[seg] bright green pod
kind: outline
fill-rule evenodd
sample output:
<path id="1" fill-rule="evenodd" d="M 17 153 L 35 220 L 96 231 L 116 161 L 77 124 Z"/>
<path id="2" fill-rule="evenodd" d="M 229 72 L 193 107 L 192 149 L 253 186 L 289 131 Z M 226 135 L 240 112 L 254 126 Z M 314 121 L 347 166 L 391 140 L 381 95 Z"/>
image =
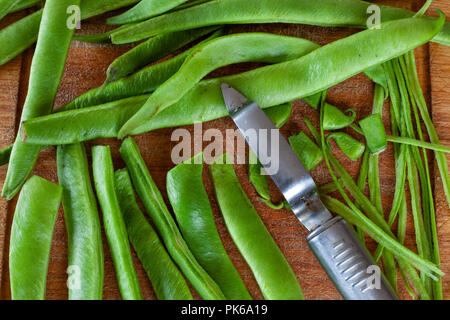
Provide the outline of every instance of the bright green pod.
<path id="1" fill-rule="evenodd" d="M 71 144 L 73 145 L 58 146 L 57 155 L 58 180 L 63 189 L 63 204 L 65 220 L 68 237 L 68 246 L 69 300 L 101 300 L 103 292 L 104 264 L 101 229 L 97 204 L 91 182 L 86 152 L 83 144 Z M 70 276 L 76 276 L 74 283 L 70 283 Z"/>
<path id="2" fill-rule="evenodd" d="M 119 287 L 121 295 L 124 300 L 142 300 L 142 296 L 136 272 L 134 267 L 125 224 L 115 190 L 114 181 L 114 170 L 109 146 L 94 146 L 92 149 L 92 165 L 95 187 L 97 195 L 103 215 L 103 224 L 114 264 Z"/>
<path id="3" fill-rule="evenodd" d="M 356 118 L 356 112 L 352 109 L 348 109 L 344 112 L 350 113 L 350 116 L 348 116 L 338 108 L 327 103 L 325 103 L 324 106 L 323 124 L 324 130 L 336 130 L 344 128 L 348 126 L 353 123 Z"/>
<path id="4" fill-rule="evenodd" d="M 380 113 L 376 113 L 370 115 L 359 122 L 359 124 L 364 134 L 368 148 L 372 154 L 377 154 L 383 151 L 387 148 L 387 139 L 385 130 L 383 122 Z"/>
<path id="5" fill-rule="evenodd" d="M 341 132 L 336 132 L 328 135 L 327 138 L 327 142 L 329 145 L 329 140 L 332 139 L 336 142 L 337 145 L 344 154 L 352 160 L 355 161 L 359 159 L 363 154 L 365 150 L 365 145 L 348 134 Z"/>
<path id="6" fill-rule="evenodd" d="M 161 194 L 152 178 L 142 157 L 135 141 L 131 138 L 127 138 L 122 144 L 119 150 L 126 164 L 134 186 L 144 207 L 151 218 L 157 230 L 161 236 L 168 252 L 195 289 L 204 299 L 215 300 L 222 300 L 226 298 L 219 287 L 197 261 L 182 236 L 172 216 L 167 207 Z"/>
<path id="7" fill-rule="evenodd" d="M 136 197 L 129 174 L 126 168 L 115 172 L 115 188 L 127 230 L 128 236 L 152 284 L 152 287 L 156 295 L 159 300 L 192 300 L 193 298 L 188 286 L 182 275 L 166 251 L 158 236 L 150 224 L 145 217 L 137 202 Z"/>
<path id="8" fill-rule="evenodd" d="M 50 252 L 54 228 L 61 200 L 62 192 L 61 187 L 38 176 L 32 176 L 24 185 L 20 194 L 16 207 L 13 220 L 11 232 L 9 254 L 9 268 L 11 291 L 11 298 L 14 300 L 41 300 L 45 299 L 47 275 Z"/>
<path id="9" fill-rule="evenodd" d="M 282 253 L 268 231 L 242 188 L 236 175 L 232 164 L 227 164 L 227 156 L 223 155 L 217 158 L 214 163 L 210 165 L 210 170 L 218 203 L 228 230 L 234 242 L 251 269 L 264 297 L 269 300 L 300 300 L 304 299 L 301 288 L 295 275 Z"/>
<path id="10" fill-rule="evenodd" d="M 207 28 L 183 31 L 159 35 L 149 39 L 133 48 L 113 61 L 108 68 L 106 72 L 107 76 L 105 84 L 107 84 L 126 76 L 147 65 L 167 56 L 171 53 L 181 48 L 191 42 L 217 29 L 217 27 L 209 27 Z"/>
<path id="11" fill-rule="evenodd" d="M 179 164 L 168 172 L 167 177 L 167 193 L 181 231 L 184 238 L 193 254 L 200 264 L 216 282 L 219 286 L 228 300 L 250 300 L 251 297 L 240 276 L 230 259 L 223 245 L 216 227 L 212 211 L 206 191 L 203 185 L 202 175 L 203 171 L 203 153 L 199 154 L 183 163 Z"/>
<path id="12" fill-rule="evenodd" d="M 292 148 L 303 164 L 308 171 L 313 169 L 323 161 L 323 155 L 321 150 L 304 132 L 300 132 L 299 134 L 289 137 L 289 142 Z"/>

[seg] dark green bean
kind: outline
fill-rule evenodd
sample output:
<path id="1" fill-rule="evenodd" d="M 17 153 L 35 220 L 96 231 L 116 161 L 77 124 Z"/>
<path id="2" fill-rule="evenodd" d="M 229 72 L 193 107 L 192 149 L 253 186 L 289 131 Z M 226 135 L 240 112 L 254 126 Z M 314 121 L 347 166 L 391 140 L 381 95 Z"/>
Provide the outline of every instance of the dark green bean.
<path id="1" fill-rule="evenodd" d="M 227 163 L 226 155 L 218 157 L 214 163 L 210 165 L 210 170 L 214 185 L 217 200 L 228 230 L 234 242 L 250 267 L 261 290 L 266 299 L 283 300 L 302 300 L 304 297 L 301 288 L 295 275 L 285 258 L 263 223 L 241 186 L 236 176 L 232 165 Z"/>
<path id="2" fill-rule="evenodd" d="M 157 298 L 161 300 L 191 300 L 193 299 L 188 286 L 182 275 L 166 251 L 158 236 L 150 224 L 146 219 L 137 202 L 130 177 L 126 168 L 115 172 L 115 188 L 130 240 L 151 282 Z"/>
<path id="3" fill-rule="evenodd" d="M 281 1 L 269 0 L 216 0 L 190 8 L 156 17 L 120 31 L 112 35 L 113 43 L 126 43 L 141 40 L 158 34 L 219 24 L 262 23 L 292 23 L 309 24 L 323 26 L 349 26 L 366 28 L 369 16 L 367 10 L 372 3 L 355 0 L 321 0 L 320 5 L 310 0 L 285 0 Z M 382 22 L 412 17 L 415 13 L 403 9 L 384 6 L 379 6 L 381 10 L 380 17 Z M 450 45 L 450 23 L 447 23 L 445 29 L 435 37 L 434 41 L 444 44 Z"/>
<path id="4" fill-rule="evenodd" d="M 11 298 L 14 300 L 41 300 L 45 299 L 46 281 L 53 232 L 62 195 L 62 188 L 57 185 L 37 176 L 32 176 L 24 185 L 20 194 L 16 207 L 12 224 L 9 253 L 9 268 L 11 291 Z"/>
<path id="5" fill-rule="evenodd" d="M 0 166 L 2 166 L 6 164 L 8 164 L 10 156 L 12 149 L 12 145 L 9 146 L 1 150 L 0 151 Z"/>
<path id="6" fill-rule="evenodd" d="M 349 158 L 354 161 L 358 160 L 363 154 L 365 150 L 365 145 L 348 134 L 343 132 L 335 132 L 329 134 L 326 139 L 328 145 L 330 139 L 334 140 L 341 151 Z"/>
<path id="7" fill-rule="evenodd" d="M 92 149 L 92 166 L 96 192 L 103 214 L 103 224 L 111 253 L 122 298 L 128 300 L 142 300 L 142 296 L 138 280 L 132 259 L 125 223 L 120 208 L 114 186 L 114 171 L 109 146 L 94 146 Z"/>
<path id="8" fill-rule="evenodd" d="M 249 300 L 251 297 L 238 273 L 230 259 L 223 245 L 216 227 L 212 211 L 202 179 L 203 165 L 203 154 L 201 153 L 191 159 L 178 165 L 167 173 L 167 192 L 179 226 L 183 236 L 195 257 L 202 266 L 220 287 L 227 299 L 234 300 Z"/>
<path id="9" fill-rule="evenodd" d="M 75 268 L 73 272 L 77 282 L 76 286 L 69 286 L 69 300 L 101 300 L 103 292 L 104 264 L 101 230 L 97 205 L 91 182 L 85 148 L 83 144 L 72 144 L 74 145 L 58 146 L 57 155 L 58 179 L 60 184 L 63 188 L 63 205 L 68 238 L 68 268 Z"/>
<path id="10" fill-rule="evenodd" d="M 199 294 L 205 299 L 217 300 L 218 299 L 226 299 L 219 287 L 214 281 L 200 265 L 195 258 L 182 236 L 165 203 L 161 194 L 153 180 L 147 168 L 136 143 L 132 138 L 128 138 L 123 143 L 119 151 L 126 164 L 132 179 L 135 189 L 147 212 L 150 216 L 164 243 L 170 255 Z"/>

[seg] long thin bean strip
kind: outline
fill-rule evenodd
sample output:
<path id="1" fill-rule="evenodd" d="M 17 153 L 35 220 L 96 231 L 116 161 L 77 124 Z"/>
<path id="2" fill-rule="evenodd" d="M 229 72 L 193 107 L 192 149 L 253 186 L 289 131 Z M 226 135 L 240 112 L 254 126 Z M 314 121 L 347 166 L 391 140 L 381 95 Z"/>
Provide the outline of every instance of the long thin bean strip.
<path id="1" fill-rule="evenodd" d="M 77 278 L 77 284 L 69 287 L 69 300 L 101 300 L 103 291 L 104 267 L 101 230 L 97 205 L 91 182 L 85 148 L 83 144 L 72 144 L 74 145 L 58 146 L 57 155 L 58 180 L 63 189 L 63 204 L 68 240 L 68 261 L 69 271 L 74 273 Z"/>
<path id="2" fill-rule="evenodd" d="M 53 232 L 56 219 L 61 200 L 62 192 L 61 187 L 42 178 L 37 176 L 32 176 L 25 184 L 20 194 L 15 211 L 12 225 L 9 252 L 9 268 L 11 291 L 11 298 L 14 300 L 45 300 L 46 280 Z"/>
<path id="3" fill-rule="evenodd" d="M 12 145 L 9 146 L 1 150 L 0 151 L 0 166 L 2 166 L 8 163 L 9 161 L 10 156 L 12 149 Z"/>
<path id="4" fill-rule="evenodd" d="M 155 231 L 145 217 L 137 202 L 130 177 L 126 168 L 115 172 L 115 188 L 130 240 L 152 284 L 154 290 L 158 299 L 163 300 L 192 300 L 193 298 L 188 286 L 182 275 L 166 251 Z"/>
<path id="5" fill-rule="evenodd" d="M 205 76 L 214 70 L 227 65 L 243 62 L 257 62 L 276 63 L 291 60 L 302 56 L 320 47 L 316 44 L 304 39 L 264 33 L 245 33 L 241 34 L 234 34 L 217 38 L 207 42 L 200 46 L 189 56 L 188 56 L 178 72 L 160 86 L 150 97 L 146 103 L 124 126 L 119 133 L 119 137 L 123 137 L 136 128 L 148 121 L 155 114 L 180 100 L 189 90 Z M 236 53 L 236 48 L 240 49 Z"/>
<path id="6" fill-rule="evenodd" d="M 324 46 L 300 58 L 282 63 L 267 66 L 236 75 L 214 80 L 203 81 L 193 88 L 179 101 L 174 105 L 189 103 L 191 108 L 194 103 L 200 103 L 209 107 L 216 104 L 223 106 L 223 99 L 219 85 L 224 82 L 228 83 L 264 108 L 271 105 L 277 105 L 315 94 L 352 76 L 404 53 L 426 42 L 441 29 L 444 22 L 444 15 L 438 20 L 430 20 L 422 18 L 404 19 L 385 23 L 381 29 L 366 30 Z M 148 131 L 151 126 L 149 123 L 134 130 L 131 134 L 137 134 Z M 208 86 L 207 91 L 204 86 Z"/>
<path id="7" fill-rule="evenodd" d="M 137 193 L 145 208 L 162 238 L 165 245 L 170 255 L 199 294 L 205 299 L 217 300 L 218 299 L 226 299 L 219 287 L 200 265 L 195 258 L 189 249 L 167 207 L 160 192 L 154 182 L 147 168 L 136 143 L 132 138 L 128 138 L 123 143 L 119 151 L 127 166 Z"/>
<path id="8" fill-rule="evenodd" d="M 106 84 L 126 76 L 141 68 L 166 56 L 189 43 L 217 29 L 217 27 L 206 28 L 176 32 L 157 36 L 146 41 L 133 48 L 113 61 L 107 71 L 107 78 L 105 82 Z"/>
<path id="9" fill-rule="evenodd" d="M 166 12 L 170 10 L 187 1 L 188 0 L 141 0 L 138 4 L 122 14 L 108 19 L 108 24 L 126 24 L 134 22 L 141 21 L 146 19 Z"/>
<path id="10" fill-rule="evenodd" d="M 47 0 L 44 7 L 41 25 L 39 32 L 39 37 L 32 62 L 27 96 L 23 108 L 21 118 L 21 122 L 34 117 L 50 113 L 63 72 L 72 36 L 75 31 L 67 28 L 67 7 L 71 5 L 79 5 L 80 0 Z M 2 196 L 10 200 L 20 189 L 33 168 L 40 150 L 40 146 L 36 145 L 28 145 L 23 143 L 19 127 L 19 133 L 17 136 L 12 150 L 7 174 L 2 192 Z"/>
<path id="11" fill-rule="evenodd" d="M 450 148 L 442 145 L 440 144 L 430 143 L 420 140 L 405 137 L 389 136 L 390 135 L 386 136 L 387 141 L 413 146 L 421 147 L 427 149 L 439 152 L 443 152 L 448 153 L 450 152 Z"/>
<path id="12" fill-rule="evenodd" d="M 122 298 L 126 300 L 142 300 L 142 296 L 136 272 L 133 263 L 125 223 L 120 208 L 115 190 L 114 181 L 114 171 L 109 146 L 94 146 L 92 149 L 92 163 L 95 186 L 96 191 L 103 214 L 103 223 L 106 235 L 113 260 L 120 291 Z"/>
<path id="13" fill-rule="evenodd" d="M 203 165 L 203 155 L 201 153 L 170 170 L 167 175 L 167 192 L 179 226 L 183 236 L 197 260 L 220 287 L 227 299 L 236 300 L 247 300 L 251 298 L 239 274 L 230 259 L 223 245 L 216 227 L 212 211 L 202 179 Z"/>
<path id="14" fill-rule="evenodd" d="M 309 0 L 285 0 L 281 1 L 267 0 L 216 0 L 179 11 L 163 15 L 143 22 L 114 34 L 113 35 L 113 43 L 123 43 L 137 41 L 158 34 L 180 30 L 196 28 L 209 25 L 228 24 L 251 23 L 292 23 L 309 24 L 323 26 L 349 26 L 366 28 L 369 16 L 367 10 L 372 3 L 354 0 L 321 0 L 320 5 L 320 10 L 318 10 L 318 4 Z M 402 9 L 384 6 L 378 6 L 381 10 L 380 17 L 383 22 L 393 20 L 412 17 L 415 13 Z M 435 41 L 445 44 L 450 44 L 450 23 L 447 23 L 444 31 L 436 37 Z"/>
<path id="15" fill-rule="evenodd" d="M 243 190 L 237 178 L 232 165 L 227 163 L 226 155 L 218 157 L 214 163 L 210 165 L 210 170 L 214 185 L 217 200 L 226 224 L 228 230 L 233 240 L 241 253 L 249 265 L 256 279 L 263 294 L 266 299 L 285 300 L 287 299 L 294 300 L 304 299 L 303 294 L 297 279 L 291 268 L 280 250 L 273 239 Z"/>

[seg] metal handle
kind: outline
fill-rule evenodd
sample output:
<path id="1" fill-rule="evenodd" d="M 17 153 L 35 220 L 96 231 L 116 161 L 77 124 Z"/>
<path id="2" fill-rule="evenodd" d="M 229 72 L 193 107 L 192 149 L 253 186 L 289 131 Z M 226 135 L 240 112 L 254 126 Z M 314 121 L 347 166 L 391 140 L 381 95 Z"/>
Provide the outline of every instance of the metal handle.
<path id="1" fill-rule="evenodd" d="M 381 273 L 366 248 L 365 249 L 357 238 L 355 233 L 345 221 L 339 217 L 335 217 L 312 232 L 307 238 L 308 244 L 331 279 L 343 297 L 348 300 L 398 300 L 396 295 L 382 272 Z"/>

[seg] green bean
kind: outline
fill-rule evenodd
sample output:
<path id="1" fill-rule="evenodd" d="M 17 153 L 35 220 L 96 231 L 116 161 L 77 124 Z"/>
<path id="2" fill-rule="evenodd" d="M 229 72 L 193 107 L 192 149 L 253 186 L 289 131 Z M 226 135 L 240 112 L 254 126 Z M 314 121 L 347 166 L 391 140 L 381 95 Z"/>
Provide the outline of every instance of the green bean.
<path id="1" fill-rule="evenodd" d="M 323 155 L 321 150 L 304 132 L 300 132 L 299 134 L 289 137 L 289 142 L 292 148 L 307 170 L 309 171 L 311 170 L 321 163 L 323 159 Z"/>
<path id="2" fill-rule="evenodd" d="M 132 179 L 133 184 L 147 212 L 151 218 L 167 249 L 172 258 L 177 264 L 195 289 L 205 299 L 226 299 L 219 287 L 200 265 L 195 258 L 182 236 L 165 203 L 161 194 L 153 180 L 147 168 L 136 143 L 132 138 L 127 138 L 123 143 L 119 151 L 126 164 Z"/>
<path id="3" fill-rule="evenodd" d="M 44 1 L 42 0 L 21 0 L 13 7 L 8 11 L 8 13 L 12 13 L 20 11 L 25 9 L 30 8 Z"/>
<path id="4" fill-rule="evenodd" d="M 11 291 L 11 298 L 14 300 L 45 300 L 46 280 L 52 239 L 54 227 L 61 200 L 62 192 L 61 187 L 42 178 L 37 176 L 32 176 L 24 185 L 20 194 L 16 207 L 13 220 L 11 232 L 9 254 L 9 267 Z"/>
<path id="5" fill-rule="evenodd" d="M 107 73 L 107 77 L 105 84 L 109 83 L 126 76 L 141 68 L 166 56 L 193 41 L 217 29 L 217 27 L 210 27 L 199 29 L 182 31 L 160 35 L 152 38 L 140 44 L 114 60 L 108 68 Z"/>
<path id="6" fill-rule="evenodd" d="M 177 102 L 205 76 L 214 70 L 227 65 L 248 61 L 257 62 L 275 63 L 294 59 L 302 56 L 320 47 L 316 44 L 304 39 L 264 33 L 244 33 L 242 34 L 234 34 L 217 38 L 207 42 L 197 48 L 186 60 L 181 67 L 179 71 L 157 89 L 150 97 L 146 103 L 124 126 L 119 133 L 119 137 L 123 137 L 136 128 L 148 121 L 154 115 Z M 240 49 L 236 53 L 236 48 Z"/>
<path id="7" fill-rule="evenodd" d="M 348 117 L 346 114 L 336 107 L 326 103 L 324 107 L 324 130 L 336 130 L 344 128 L 348 126 L 353 123 L 356 118 L 356 114 L 354 110 L 348 108 L 345 112 L 352 114 Z"/>
<path id="8" fill-rule="evenodd" d="M 33 44 L 37 40 L 39 28 L 43 10 L 41 9 L 13 23 L 0 31 L 0 55 L 0 65 L 3 65 L 24 51 Z"/>
<path id="9" fill-rule="evenodd" d="M 382 119 L 380 113 L 375 113 L 363 119 L 359 123 L 360 127 L 366 139 L 367 146 L 372 154 L 378 154 L 384 151 L 387 147 L 387 141 L 386 134 Z"/>
<path id="10" fill-rule="evenodd" d="M 21 0 L 0 0 L 0 19 L 1 19 L 7 14 L 16 6 L 20 3 Z"/>
<path id="11" fill-rule="evenodd" d="M 111 43 L 110 38 L 111 34 L 116 31 L 120 30 L 122 27 L 122 29 L 129 26 L 122 26 L 103 33 L 98 34 L 82 35 L 74 35 L 73 40 L 90 43 L 97 43 L 102 44 L 107 43 Z"/>
<path id="12" fill-rule="evenodd" d="M 366 29 L 368 17 L 367 10 L 372 3 L 354 0 L 322 0 L 320 4 L 307 0 L 286 0 L 282 1 L 266 0 L 217 0 L 175 12 L 156 17 L 120 31 L 112 35 L 113 43 L 124 43 L 136 41 L 152 36 L 163 33 L 220 24 L 259 23 L 295 23 L 325 26 L 361 27 Z M 379 6 L 381 10 L 380 15 L 382 22 L 412 17 L 414 13 L 403 9 L 384 6 Z M 434 41 L 450 45 L 450 23 L 446 23 L 446 29 L 437 36 Z"/>
<path id="13" fill-rule="evenodd" d="M 226 224 L 228 230 L 233 240 L 250 267 L 261 290 L 266 299 L 285 300 L 300 300 L 304 299 L 302 291 L 295 275 L 282 253 L 261 220 L 241 186 L 234 172 L 233 165 L 227 163 L 227 156 L 223 155 L 218 157 L 213 164 L 210 165 L 210 170 L 212 177 L 217 200 Z"/>
<path id="14" fill-rule="evenodd" d="M 58 112 L 66 110 L 75 109 L 98 105 L 113 101 L 138 95 L 147 94 L 153 91 L 179 70 L 187 56 L 195 50 L 202 43 L 211 39 L 215 38 L 224 34 L 225 30 L 222 28 L 212 33 L 209 37 L 198 44 L 172 58 L 160 63 L 154 64 L 128 76 L 117 80 L 113 82 L 91 90 L 81 95 L 67 104 L 56 110 Z"/>
<path id="15" fill-rule="evenodd" d="M 341 151 L 349 158 L 353 161 L 358 160 L 363 154 L 365 150 L 365 145 L 348 134 L 343 132 L 335 132 L 328 135 L 326 140 L 328 145 L 330 138 L 334 140 Z"/>
<path id="16" fill-rule="evenodd" d="M 1 150 L 0 151 L 0 166 L 2 166 L 8 163 L 9 161 L 10 156 L 12 148 L 12 145 L 9 146 Z"/>
<path id="17" fill-rule="evenodd" d="M 159 15 L 168 11 L 187 1 L 188 0 L 142 0 L 136 5 L 127 11 L 117 16 L 108 19 L 107 22 L 110 24 L 126 24 L 141 21 L 157 15 Z"/>
<path id="18" fill-rule="evenodd" d="M 385 23 L 381 29 L 366 30 L 322 47 L 304 56 L 297 59 L 256 69 L 243 73 L 222 78 L 203 81 L 191 90 L 179 101 L 171 107 L 189 104 L 189 108 L 198 103 L 210 107 L 219 103 L 223 107 L 223 99 L 220 88 L 221 83 L 226 82 L 239 90 L 253 101 L 257 102 L 262 108 L 287 102 L 315 94 L 352 76 L 402 54 L 427 41 L 442 28 L 444 16 L 437 20 L 432 20 L 421 18 L 404 19 Z M 153 125 L 151 121 L 130 132 L 130 134 L 139 134 L 150 130 Z"/>
<path id="19" fill-rule="evenodd" d="M 114 171 L 109 146 L 94 146 L 92 149 L 92 163 L 95 188 L 103 214 L 103 223 L 106 235 L 113 260 L 120 291 L 122 298 L 128 300 L 142 300 L 142 296 L 136 272 L 133 263 L 124 220 L 120 208 L 115 190 L 114 181 Z"/>
<path id="20" fill-rule="evenodd" d="M 188 286 L 182 275 L 166 251 L 154 229 L 146 219 L 137 202 L 130 177 L 126 168 L 115 171 L 115 188 L 130 240 L 151 282 L 157 298 L 161 300 L 192 300 L 193 298 Z"/>
<path id="21" fill-rule="evenodd" d="M 249 300 L 251 297 L 246 288 L 239 274 L 228 256 L 220 238 L 215 224 L 213 215 L 206 191 L 204 188 L 202 179 L 203 165 L 203 154 L 201 153 L 170 170 L 167 175 L 167 192 L 179 226 L 183 236 L 195 257 L 200 264 L 216 282 L 219 286 L 227 299 L 236 300 Z"/>
<path id="22" fill-rule="evenodd" d="M 74 145 L 58 146 L 57 155 L 58 179 L 63 189 L 63 205 L 68 238 L 68 268 L 75 268 L 74 273 L 77 277 L 77 284 L 69 287 L 69 300 L 101 300 L 103 291 L 104 266 L 101 230 L 97 205 L 90 178 L 87 158 L 84 144 L 72 144 Z"/>
<path id="23" fill-rule="evenodd" d="M 67 15 L 66 11 L 68 6 L 79 4 L 79 0 L 47 0 L 44 7 L 42 20 L 39 32 L 39 37 L 32 62 L 27 96 L 23 108 L 21 118 L 21 122 L 34 117 L 50 113 L 63 72 L 65 63 L 71 40 L 74 30 L 70 30 L 67 26 Z M 10 199 L 18 192 L 30 173 L 36 161 L 40 150 L 40 146 L 24 144 L 21 140 L 20 128 L 12 150 L 7 174 L 2 192 L 2 196 Z"/>
<path id="24" fill-rule="evenodd" d="M 141 0 L 81 0 L 81 19 L 85 19 L 107 12 L 119 9 L 136 3 Z"/>
<path id="25" fill-rule="evenodd" d="M 439 152 L 443 152 L 448 153 L 450 152 L 450 148 L 439 144 L 430 143 L 420 140 L 405 137 L 389 136 L 390 135 L 386 136 L 387 141 L 413 146 L 421 147 L 427 149 Z"/>

